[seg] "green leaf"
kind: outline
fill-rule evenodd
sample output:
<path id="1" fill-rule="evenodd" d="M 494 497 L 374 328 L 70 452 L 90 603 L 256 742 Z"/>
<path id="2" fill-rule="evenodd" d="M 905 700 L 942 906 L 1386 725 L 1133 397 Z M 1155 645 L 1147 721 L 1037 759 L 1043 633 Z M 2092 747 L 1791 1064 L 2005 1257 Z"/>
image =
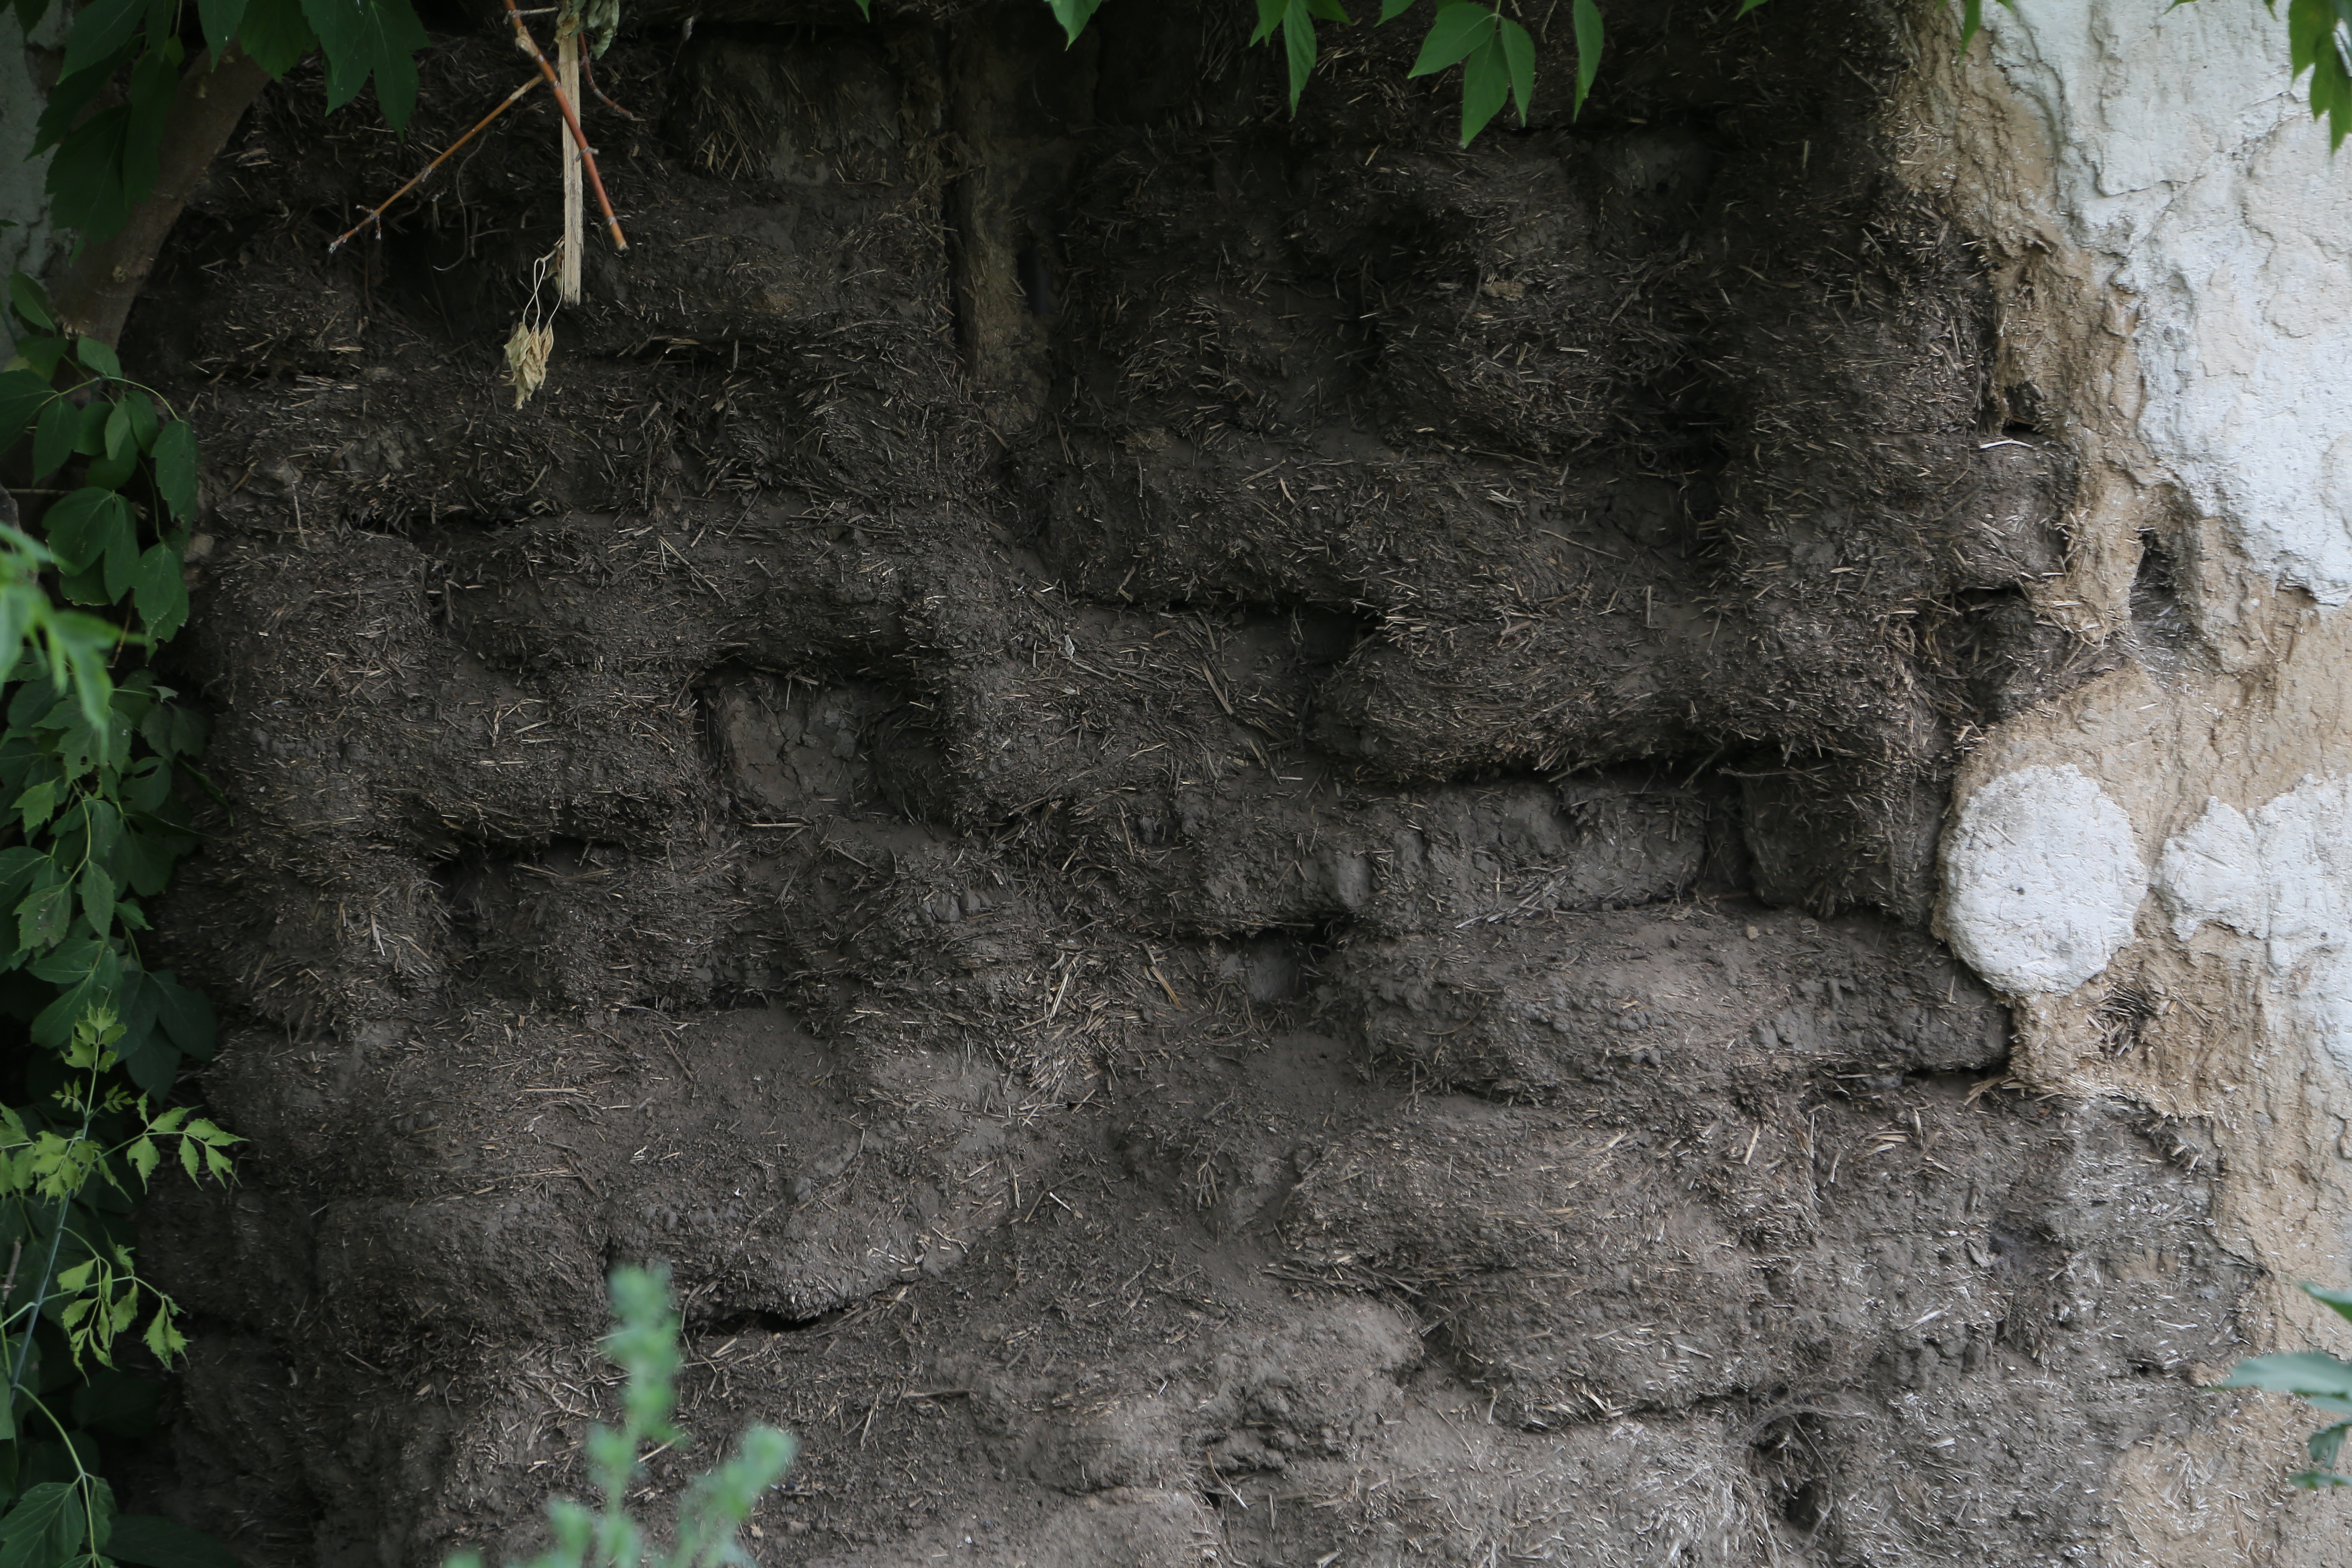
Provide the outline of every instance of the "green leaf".
<path id="1" fill-rule="evenodd" d="M 141 452 L 152 451 L 160 426 L 158 414 L 152 398 L 142 389 L 131 386 L 123 393 L 121 402 L 130 420 L 131 436 Z"/>
<path id="2" fill-rule="evenodd" d="M 66 340 L 58 335 L 24 337 L 16 342 L 17 357 L 46 383 L 53 376 L 58 366 L 66 357 L 69 345 Z"/>
<path id="3" fill-rule="evenodd" d="M 1497 14 L 1487 6 L 1465 0 L 1452 0 L 1439 8 L 1418 58 L 1407 75 L 1414 78 L 1435 73 L 1461 62 L 1493 37 Z"/>
<path id="4" fill-rule="evenodd" d="M 281 78 L 320 43 L 305 16 L 299 0 L 247 0 L 237 35 L 240 47 L 273 78 Z"/>
<path id="5" fill-rule="evenodd" d="M 43 1560 L 34 1554 L 47 1541 L 72 1498 L 73 1489 L 65 1482 L 43 1482 L 29 1487 L 0 1522 L 0 1565 L 9 1568 L 28 1568 Z"/>
<path id="6" fill-rule="evenodd" d="M 0 373 L 0 452 L 5 452 L 37 417 L 47 404 L 56 395 L 46 378 L 26 368 L 20 368 Z"/>
<path id="7" fill-rule="evenodd" d="M 35 279 L 20 270 L 11 274 L 7 285 L 8 298 L 17 315 L 30 325 L 43 331 L 55 331 L 56 322 L 45 292 Z"/>
<path id="8" fill-rule="evenodd" d="M 93 863 L 84 868 L 79 887 L 84 918 L 93 933 L 100 937 L 110 934 L 112 929 L 116 892 L 115 879 L 101 867 Z"/>
<path id="9" fill-rule="evenodd" d="M 1464 61 L 1461 143 L 1465 148 L 1504 106 L 1509 89 L 1508 68 L 1498 39 L 1491 37 Z"/>
<path id="10" fill-rule="evenodd" d="M 198 10 L 205 39 L 215 57 L 236 37 L 247 8 L 246 0 L 198 0 Z"/>
<path id="11" fill-rule="evenodd" d="M 105 430 L 112 411 L 112 403 L 101 398 L 94 397 L 79 409 L 79 422 L 75 437 L 74 450 L 80 455 L 93 458 L 101 457 L 106 447 Z"/>
<path id="12" fill-rule="evenodd" d="M 210 1002 L 202 993 L 178 983 L 171 971 L 152 972 L 151 979 L 157 988 L 157 1019 L 176 1047 L 197 1060 L 211 1060 L 215 1050 L 216 1023 Z"/>
<path id="13" fill-rule="evenodd" d="M 1317 39 L 1314 18 L 1309 10 L 1308 0 L 1288 0 L 1281 24 L 1288 72 L 1290 110 L 1296 115 L 1317 56 Z"/>
<path id="14" fill-rule="evenodd" d="M 19 795 L 11 809 L 20 816 L 25 832 L 29 835 L 47 822 L 55 811 L 56 785 L 46 781 L 28 787 Z"/>
<path id="15" fill-rule="evenodd" d="M 28 973 L 57 985 L 78 985 L 99 971 L 110 952 L 105 943 L 94 937 L 85 936 L 71 939 L 27 965 Z"/>
<path id="16" fill-rule="evenodd" d="M 61 79 L 97 66 L 113 57 L 127 45 L 147 19 L 150 0 L 94 0 L 77 15 L 59 70 Z"/>
<path id="17" fill-rule="evenodd" d="M 190 608 L 180 555 L 163 544 L 151 545 L 140 558 L 131 586 L 135 605 L 150 634 L 161 640 L 171 638 L 184 625 Z"/>
<path id="18" fill-rule="evenodd" d="M 174 520 L 184 521 L 192 520 L 198 507 L 197 479 L 198 452 L 194 432 L 185 420 L 175 420 L 158 430 L 152 451 L 157 489 Z"/>
<path id="19" fill-rule="evenodd" d="M 84 70 L 62 74 L 51 90 L 37 126 L 33 153 L 37 153 L 60 145 L 81 121 L 89 106 L 112 85 L 117 70 L 131 58 L 134 49 L 128 43 L 113 56 Z"/>
<path id="20" fill-rule="evenodd" d="M 80 573 L 102 557 L 118 532 L 128 533 L 134 528 L 128 501 L 118 492 L 87 486 L 73 491 L 52 506 L 45 521 L 48 544 L 64 573 Z"/>
<path id="21" fill-rule="evenodd" d="M 100 455 L 92 460 L 82 477 L 84 484 L 114 490 L 123 489 L 136 471 L 141 455 L 132 444 L 117 456 Z"/>
<path id="22" fill-rule="evenodd" d="M 102 557 L 100 562 L 79 573 L 62 574 L 58 584 L 64 598 L 76 605 L 98 606 L 112 604 L 112 597 L 107 592 Z"/>
<path id="23" fill-rule="evenodd" d="M 143 1337 L 149 1351 L 166 1367 L 170 1366 L 178 1353 L 185 1349 L 186 1341 L 171 1321 L 171 1308 L 167 1305 L 159 1306 L 151 1321 Z"/>
<path id="24" fill-rule="evenodd" d="M 113 348 L 99 340 L 86 336 L 77 339 L 75 355 L 84 366 L 100 374 L 114 380 L 121 380 L 121 370 L 118 355 Z"/>
<path id="25" fill-rule="evenodd" d="M 1964 52 L 1982 26 L 1982 0 L 1962 0 L 1962 27 L 1959 47 Z M 1741 16 L 1763 0 L 1750 0 L 1742 7 Z M 2014 0 L 1999 0 L 2005 6 L 2014 10 Z"/>
<path id="26" fill-rule="evenodd" d="M 193 1140 L 183 1139 L 179 1146 L 180 1162 L 184 1172 L 192 1182 L 201 1182 L 201 1146 Z"/>
<path id="27" fill-rule="evenodd" d="M 2315 1467 L 2325 1469 L 2332 1469 L 2343 1447 L 2347 1432 L 2352 1432 L 2352 1422 L 2340 1422 L 2312 1434 L 2307 1440 L 2307 1450 Z"/>
<path id="28" fill-rule="evenodd" d="M 108 603 L 118 602 L 134 587 L 141 561 L 141 553 L 137 545 L 135 526 L 127 522 L 110 538 L 103 563 L 106 595 Z"/>
<path id="29" fill-rule="evenodd" d="M 121 402 L 116 402 L 110 405 L 104 435 L 106 455 L 110 458 L 120 458 L 127 446 L 136 451 L 129 410 Z M 120 488 L 119 484 L 106 488 Z"/>
<path id="30" fill-rule="evenodd" d="M 1522 126 L 1528 122 L 1534 88 L 1535 52 L 1533 40 L 1527 28 L 1517 21 L 1505 17 L 1499 21 L 1498 39 L 1510 79 L 1511 90 Z"/>
<path id="31" fill-rule="evenodd" d="M 0 851 L 0 906 L 12 906 L 20 900 L 29 889 L 37 869 L 54 864 L 46 854 L 29 847 L 20 846 Z"/>
<path id="32" fill-rule="evenodd" d="M 1385 23 L 1402 15 L 1414 4 L 1416 0 L 1382 0 L 1381 11 L 1379 19 L 1380 23 Z"/>
<path id="33" fill-rule="evenodd" d="M 81 411 L 61 396 L 43 406 L 35 428 L 33 484 L 39 485 L 56 471 L 72 454 Z"/>
<path id="34" fill-rule="evenodd" d="M 125 1158 L 138 1175 L 142 1185 L 149 1181 L 161 1161 L 160 1152 L 152 1138 L 142 1136 L 132 1143 L 125 1152 Z"/>
<path id="35" fill-rule="evenodd" d="M 106 1550 L 112 1560 L 140 1568 L 243 1568 L 240 1561 L 228 1547 L 213 1538 L 158 1515 L 119 1515 Z"/>
<path id="36" fill-rule="evenodd" d="M 2322 1302 L 2348 1321 L 2352 1321 L 2352 1291 L 2327 1289 L 2308 1283 L 2304 1283 L 2299 1286 L 2306 1294 Z"/>
<path id="37" fill-rule="evenodd" d="M 2239 1363 L 2226 1379 L 2210 1386 L 2221 1388 L 2253 1388 L 2291 1394 L 2352 1397 L 2352 1367 L 2319 1352 L 2301 1352 L 2246 1359 Z"/>
<path id="38" fill-rule="evenodd" d="M 100 235 L 114 233 L 126 219 L 130 207 L 123 171 L 131 118 L 127 104 L 103 109 L 69 128 L 52 157 L 47 181 L 53 219 L 62 226 Z"/>
<path id="39" fill-rule="evenodd" d="M 71 910 L 70 889 L 62 884 L 29 893 L 16 907 L 18 928 L 17 947 L 27 952 L 42 951 L 63 938 L 69 921 Z"/>
<path id="40" fill-rule="evenodd" d="M 1066 45 L 1074 45 L 1101 4 L 1101 0 L 1046 0 L 1055 18 L 1065 29 Z M 862 10 L 866 0 L 861 0 Z"/>
<path id="41" fill-rule="evenodd" d="M 1603 20 L 1595 0 L 1573 0 L 1572 12 L 1577 55 L 1577 85 L 1572 117 L 1580 115 L 1599 72 L 1604 47 L 1605 30 Z"/>
<path id="42" fill-rule="evenodd" d="M 124 841 L 124 875 L 130 889 L 142 897 L 153 897 L 162 891 L 182 850 L 178 844 L 142 831 L 133 831 Z"/>
<path id="43" fill-rule="evenodd" d="M 373 75 L 380 109 L 395 130 L 404 127 L 414 104 L 418 82 L 413 56 L 430 42 L 406 0 L 301 0 L 302 14 L 318 37 L 328 64 L 328 107 L 331 111 L 352 100 Z"/>
<path id="44" fill-rule="evenodd" d="M 123 1069 L 141 1090 L 151 1097 L 159 1097 L 167 1092 L 177 1079 L 184 1055 L 152 1032 L 122 1058 Z"/>
<path id="45" fill-rule="evenodd" d="M 87 237 L 103 237 L 121 228 L 133 206 L 152 191 L 159 172 L 163 124 L 178 89 L 182 48 L 177 39 L 167 36 L 142 51 L 133 64 L 125 101 L 57 127 L 58 147 L 47 180 L 56 222 L 83 229 Z M 53 93 L 51 111 L 58 106 Z"/>

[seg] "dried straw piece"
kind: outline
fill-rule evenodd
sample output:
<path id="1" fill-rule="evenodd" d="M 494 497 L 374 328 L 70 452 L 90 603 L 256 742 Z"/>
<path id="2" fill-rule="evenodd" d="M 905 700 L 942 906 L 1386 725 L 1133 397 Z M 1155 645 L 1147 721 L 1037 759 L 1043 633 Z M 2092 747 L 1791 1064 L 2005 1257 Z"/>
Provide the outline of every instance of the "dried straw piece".
<path id="1" fill-rule="evenodd" d="M 544 383 L 553 343 L 552 325 L 534 325 L 527 320 L 519 321 L 504 349 L 508 369 L 506 378 L 515 390 L 514 406 L 520 409 Z"/>

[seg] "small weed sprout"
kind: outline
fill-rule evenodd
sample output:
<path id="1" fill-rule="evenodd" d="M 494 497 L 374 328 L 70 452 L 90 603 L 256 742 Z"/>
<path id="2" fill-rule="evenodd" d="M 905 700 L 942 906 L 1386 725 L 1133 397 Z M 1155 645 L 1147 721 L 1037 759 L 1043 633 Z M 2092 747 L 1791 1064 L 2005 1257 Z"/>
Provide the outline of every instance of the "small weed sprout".
<path id="1" fill-rule="evenodd" d="M 673 1425 L 676 1376 L 681 1366 L 680 1321 L 674 1308 L 666 1270 L 616 1268 L 609 1282 L 615 1326 L 605 1342 L 606 1354 L 625 1374 L 621 1427 L 595 1426 L 584 1443 L 588 1466 L 604 1503 L 600 1512 L 566 1498 L 550 1501 L 547 1517 L 555 1543 L 525 1568 L 714 1568 L 751 1563 L 736 1537 L 763 1492 L 780 1479 L 794 1458 L 797 1445 L 790 1434 L 761 1423 L 745 1428 L 734 1457 L 690 1482 L 678 1506 L 672 1542 L 666 1552 L 652 1545 L 645 1526 L 628 1510 L 628 1491 L 640 1474 L 646 1444 L 663 1449 L 691 1441 Z M 446 1568 L 483 1568 L 479 1554 L 467 1552 L 450 1559 Z"/>

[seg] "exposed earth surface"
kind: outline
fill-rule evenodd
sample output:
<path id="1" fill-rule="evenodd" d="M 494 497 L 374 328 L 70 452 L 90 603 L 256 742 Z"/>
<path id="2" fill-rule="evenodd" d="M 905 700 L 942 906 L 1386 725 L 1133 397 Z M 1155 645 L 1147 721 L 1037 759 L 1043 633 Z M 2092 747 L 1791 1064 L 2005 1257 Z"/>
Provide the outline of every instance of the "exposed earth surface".
<path id="1" fill-rule="evenodd" d="M 752 1521 L 769 1564 L 2025 1564 L 2086 1560 L 2133 1445 L 2212 1419 L 2193 1383 L 2234 1358 L 2246 1267 L 2212 1237 L 2213 1150 L 2199 1126 L 2010 1080 L 2011 1015 L 1927 931 L 1951 770 L 1986 726 L 2148 649 L 2082 644 L 2035 619 L 2021 588 L 2060 565 L 2072 468 L 2025 386 L 1995 376 L 1989 300 L 1969 238 L 1899 178 L 1879 110 L 1914 39 L 1877 5 L 1777 5 L 1732 27 L 1627 13 L 1599 98 L 1575 121 L 1567 21 L 1543 34 L 1537 116 L 1457 148 L 1454 89 L 1406 79 L 1407 28 L 1335 30 L 1296 120 L 1234 4 L 1112 4 L 1070 50 L 1035 0 L 835 10 L 740 4 L 638 14 L 598 76 L 638 120 L 590 116 L 631 249 L 591 248 L 585 304 L 554 313 L 555 121 L 536 98 L 342 253 L 324 245 L 522 79 L 511 45 L 445 16 L 408 138 L 320 112 L 314 81 L 265 98 L 181 226 L 125 343 L 194 408 L 210 465 L 194 619 L 170 673 L 214 712 L 216 807 L 162 937 L 232 1024 L 205 1093 L 247 1144 L 237 1191 L 160 1204 L 146 1245 L 196 1324 L 169 1501 L 260 1567 L 433 1564 L 459 1544 L 522 1553 L 614 1388 L 595 1349 L 611 1265 L 667 1263 L 687 1304 L 691 1448 L 655 1461 L 666 1491 L 754 1418 L 797 1431 L 803 1457 Z M 527 314 L 555 329 L 546 385 L 517 407 L 500 347 Z"/>

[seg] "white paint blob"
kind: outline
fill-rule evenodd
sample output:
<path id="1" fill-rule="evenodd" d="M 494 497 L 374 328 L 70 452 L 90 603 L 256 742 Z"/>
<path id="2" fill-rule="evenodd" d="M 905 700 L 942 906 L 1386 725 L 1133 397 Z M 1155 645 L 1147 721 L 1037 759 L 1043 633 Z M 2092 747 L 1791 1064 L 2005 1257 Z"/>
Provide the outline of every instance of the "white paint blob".
<path id="1" fill-rule="evenodd" d="M 2284 1005 L 2284 1012 L 2312 1029 L 2347 1070 L 2352 1070 L 2352 783 L 2310 778 L 2248 816 L 2213 799 L 2197 823 L 2168 843 L 2159 858 L 2156 889 L 2183 942 L 2207 922 L 2221 926 L 2263 943 L 2267 987 Z"/>
<path id="2" fill-rule="evenodd" d="M 2059 201 L 2077 245 L 2109 258 L 2130 310 L 2116 323 L 2129 331 L 2145 383 L 2137 433 L 2204 514 L 2219 519 L 2258 568 L 2334 605 L 2352 598 L 2352 456 L 2339 443 L 2352 425 L 2352 380 L 2340 373 L 2352 350 L 2352 183 L 2291 79 L 2284 18 L 2260 5 L 2136 5 L 2084 2 L 1987 8 L 1995 63 L 2053 126 Z"/>
<path id="3" fill-rule="evenodd" d="M 2147 891 L 2147 877 L 2127 814 L 2093 779 L 2073 766 L 2030 766 L 1998 777 L 1970 796 L 1944 843 L 1944 925 L 1954 950 L 1991 985 L 2012 995 L 2070 992 L 2100 972 L 2133 935 L 2136 914 Z"/>

